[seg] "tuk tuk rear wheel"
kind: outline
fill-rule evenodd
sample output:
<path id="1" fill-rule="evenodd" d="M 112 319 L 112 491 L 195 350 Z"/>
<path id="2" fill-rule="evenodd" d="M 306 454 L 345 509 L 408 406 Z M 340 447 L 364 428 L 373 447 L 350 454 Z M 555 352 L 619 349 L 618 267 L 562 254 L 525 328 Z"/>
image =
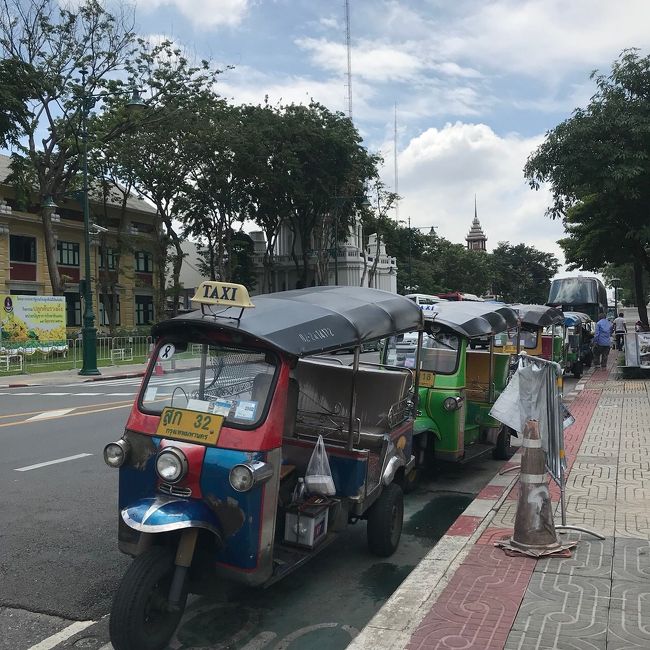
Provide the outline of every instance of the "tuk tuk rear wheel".
<path id="1" fill-rule="evenodd" d="M 367 520 L 367 541 L 370 552 L 380 557 L 388 557 L 396 551 L 399 545 L 403 523 L 403 491 L 397 484 L 392 483 L 385 487 L 380 496 L 368 511 Z"/>
<path id="2" fill-rule="evenodd" d="M 582 377 L 583 371 L 583 364 L 580 360 L 574 364 L 572 371 L 574 378 L 579 379 Z"/>
<path id="3" fill-rule="evenodd" d="M 135 559 L 127 570 L 114 597 L 111 610 L 109 626 L 110 638 L 115 650 L 163 650 L 173 635 L 184 611 L 187 595 L 185 590 L 178 609 L 171 610 L 168 605 L 168 597 L 175 569 L 173 552 L 169 549 L 161 547 L 153 547 Z"/>
<path id="4" fill-rule="evenodd" d="M 494 450 L 493 451 L 493 458 L 497 460 L 506 460 L 510 458 L 510 449 L 511 435 L 509 427 L 503 425 L 498 434 Z"/>

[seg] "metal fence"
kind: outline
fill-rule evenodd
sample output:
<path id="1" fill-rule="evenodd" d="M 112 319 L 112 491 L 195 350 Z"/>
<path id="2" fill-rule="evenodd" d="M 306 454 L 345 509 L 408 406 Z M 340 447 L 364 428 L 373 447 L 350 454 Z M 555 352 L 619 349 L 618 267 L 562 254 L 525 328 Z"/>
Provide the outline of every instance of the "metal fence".
<path id="1" fill-rule="evenodd" d="M 38 351 L 28 354 L 21 353 L 0 355 L 0 374 L 14 374 L 21 371 L 26 373 L 53 370 L 75 369 L 82 367 L 83 351 L 83 340 L 79 338 L 67 339 L 67 348 L 63 350 L 53 351 L 45 353 Z M 123 336 L 121 337 L 98 337 L 96 344 L 98 366 L 118 365 L 124 363 L 144 363 L 147 359 L 151 348 L 152 336 Z"/>

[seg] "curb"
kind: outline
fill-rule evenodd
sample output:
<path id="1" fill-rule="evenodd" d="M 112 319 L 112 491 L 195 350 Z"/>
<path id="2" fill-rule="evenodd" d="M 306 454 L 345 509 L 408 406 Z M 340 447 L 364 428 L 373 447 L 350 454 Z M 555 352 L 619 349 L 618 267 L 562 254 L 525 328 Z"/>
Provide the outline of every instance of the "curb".
<path id="1" fill-rule="evenodd" d="M 518 474 L 502 474 L 503 470 L 518 466 L 520 455 L 518 451 L 486 485 L 429 552 L 423 558 L 375 615 L 348 646 L 348 650 L 394 650 L 407 647 L 414 632 L 478 540 L 485 531 L 519 479 Z"/>
<path id="2" fill-rule="evenodd" d="M 81 383 L 97 382 L 104 381 L 120 379 L 124 379 L 142 377 L 146 374 L 146 371 L 139 371 L 132 373 L 126 373 L 118 375 L 114 375 L 100 376 L 95 377 L 84 380 Z"/>

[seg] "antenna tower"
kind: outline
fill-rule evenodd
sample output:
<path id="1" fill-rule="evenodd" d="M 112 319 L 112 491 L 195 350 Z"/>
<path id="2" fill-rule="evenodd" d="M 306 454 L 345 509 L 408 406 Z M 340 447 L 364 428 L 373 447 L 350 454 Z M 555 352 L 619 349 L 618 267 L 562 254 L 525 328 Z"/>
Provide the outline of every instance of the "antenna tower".
<path id="1" fill-rule="evenodd" d="M 396 220 L 399 220 L 399 197 L 398 174 L 398 143 L 397 120 L 397 103 L 395 103 L 394 114 L 394 192 L 398 197 L 395 201 L 395 212 Z"/>
<path id="2" fill-rule="evenodd" d="M 350 22 L 350 13 L 349 0 L 345 0 L 344 7 L 345 5 L 346 40 L 347 54 L 347 79 L 348 101 L 348 115 L 350 120 L 353 121 L 352 102 L 352 80 L 351 57 L 351 45 Z"/>

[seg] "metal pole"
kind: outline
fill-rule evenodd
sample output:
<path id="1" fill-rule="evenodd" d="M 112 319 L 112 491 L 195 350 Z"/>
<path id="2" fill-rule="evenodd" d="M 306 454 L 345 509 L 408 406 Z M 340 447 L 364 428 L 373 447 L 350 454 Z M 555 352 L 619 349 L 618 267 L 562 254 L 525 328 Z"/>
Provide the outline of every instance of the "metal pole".
<path id="1" fill-rule="evenodd" d="M 335 221 L 334 244 L 334 260 L 335 282 L 335 286 L 339 286 L 338 265 L 338 232 L 339 214 L 339 210 L 338 199 L 335 212 Z"/>
<path id="2" fill-rule="evenodd" d="M 90 250 L 90 224 L 88 186 L 88 151 L 87 120 L 90 107 L 90 101 L 86 93 L 86 71 L 82 69 L 82 97 L 81 120 L 82 156 L 83 201 L 84 235 L 85 259 L 85 279 L 83 288 L 84 310 L 82 334 L 83 348 L 82 366 L 78 375 L 99 375 L 100 373 L 97 368 L 96 331 L 94 324 L 94 315 L 92 305 Z"/>

